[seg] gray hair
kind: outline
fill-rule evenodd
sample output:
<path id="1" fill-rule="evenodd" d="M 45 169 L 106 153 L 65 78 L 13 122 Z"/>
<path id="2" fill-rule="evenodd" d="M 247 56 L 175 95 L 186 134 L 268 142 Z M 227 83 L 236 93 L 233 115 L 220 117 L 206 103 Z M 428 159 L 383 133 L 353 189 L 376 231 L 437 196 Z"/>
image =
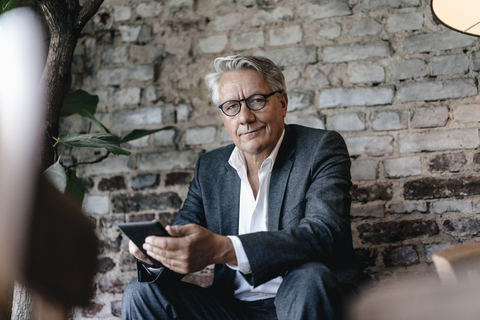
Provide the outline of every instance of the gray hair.
<path id="1" fill-rule="evenodd" d="M 277 66 L 270 60 L 264 57 L 248 55 L 237 55 L 233 56 L 221 57 L 215 59 L 214 64 L 215 72 L 206 75 L 205 79 L 207 87 L 212 95 L 212 100 L 216 105 L 220 105 L 219 88 L 219 83 L 223 75 L 230 71 L 233 71 L 249 69 L 253 69 L 263 76 L 264 76 L 273 91 L 285 91 L 286 89 L 284 76 L 280 68 Z"/>

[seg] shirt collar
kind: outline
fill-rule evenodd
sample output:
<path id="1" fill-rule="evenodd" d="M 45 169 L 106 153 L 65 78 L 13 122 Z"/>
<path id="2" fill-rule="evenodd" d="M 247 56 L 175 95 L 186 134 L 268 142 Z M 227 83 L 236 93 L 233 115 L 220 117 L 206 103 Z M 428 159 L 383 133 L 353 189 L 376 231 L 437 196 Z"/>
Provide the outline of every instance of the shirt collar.
<path id="1" fill-rule="evenodd" d="M 246 168 L 246 164 L 245 157 L 242 151 L 236 147 L 235 147 L 231 154 L 231 155 L 228 161 L 231 166 L 237 170 L 237 172 L 243 168 Z M 261 168 L 265 166 L 269 165 L 269 171 L 271 172 L 273 168 L 273 164 L 274 164 L 278 154 L 279 149 L 283 140 L 285 133 L 285 129 L 283 129 L 281 136 L 268 158 L 262 163 Z"/>

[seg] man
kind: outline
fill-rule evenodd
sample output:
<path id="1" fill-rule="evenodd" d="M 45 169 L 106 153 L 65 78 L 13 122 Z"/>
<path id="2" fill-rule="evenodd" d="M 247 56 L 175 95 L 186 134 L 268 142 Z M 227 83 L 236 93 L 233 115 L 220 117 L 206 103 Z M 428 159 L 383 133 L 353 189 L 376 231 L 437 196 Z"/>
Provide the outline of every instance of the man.
<path id="1" fill-rule="evenodd" d="M 144 247 L 150 256 L 166 266 L 157 270 L 149 267 L 150 262 L 131 241 L 130 252 L 137 258 L 138 277 L 127 286 L 123 299 L 122 316 L 129 319 L 339 319 L 346 288 L 353 288 L 359 273 L 355 267 L 349 219 L 350 201 L 350 160 L 345 144 L 340 135 L 334 132 L 284 124 L 288 101 L 283 73 L 275 64 L 266 58 L 250 56 L 233 56 L 214 60 L 216 73 L 207 75 L 206 81 L 225 127 L 234 144 L 208 152 L 199 158 L 187 198 L 174 223 L 166 228 L 172 237 L 147 237 Z M 178 275 L 198 271 L 211 264 L 215 264 L 213 285 L 206 289 L 176 280 Z"/>

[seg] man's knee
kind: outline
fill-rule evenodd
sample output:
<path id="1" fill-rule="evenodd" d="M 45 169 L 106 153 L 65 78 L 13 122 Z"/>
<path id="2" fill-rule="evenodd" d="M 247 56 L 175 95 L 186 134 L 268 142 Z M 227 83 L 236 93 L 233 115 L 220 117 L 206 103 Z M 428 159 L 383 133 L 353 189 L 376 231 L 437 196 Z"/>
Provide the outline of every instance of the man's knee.
<path id="1" fill-rule="evenodd" d="M 310 262 L 302 265 L 288 272 L 284 280 L 291 281 L 297 283 L 302 287 L 311 287 L 309 286 L 317 287 L 321 283 L 328 285 L 332 285 L 336 286 L 339 285 L 337 280 L 332 271 L 322 263 L 314 262 Z"/>

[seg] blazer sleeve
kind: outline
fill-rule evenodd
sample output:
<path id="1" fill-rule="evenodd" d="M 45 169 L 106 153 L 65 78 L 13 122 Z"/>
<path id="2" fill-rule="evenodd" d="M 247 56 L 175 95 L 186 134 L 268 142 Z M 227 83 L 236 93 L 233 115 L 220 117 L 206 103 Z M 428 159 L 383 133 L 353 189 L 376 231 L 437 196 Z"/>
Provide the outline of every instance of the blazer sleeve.
<path id="1" fill-rule="evenodd" d="M 291 214 L 298 217 L 291 217 L 289 212 L 282 212 L 283 216 L 290 216 L 292 221 L 282 226 L 283 230 L 252 233 L 239 236 L 245 250 L 251 266 L 253 286 L 258 286 L 278 276 L 283 275 L 290 270 L 307 262 L 320 262 L 333 269 L 343 264 L 348 260 L 353 257 L 353 253 L 349 215 L 351 199 L 350 194 L 351 183 L 350 172 L 350 160 L 344 140 L 337 132 L 327 131 L 315 145 L 317 146 L 306 161 L 298 161 L 293 165 L 298 167 L 292 171 L 291 175 L 300 174 L 306 185 L 303 189 L 298 186 L 300 180 L 290 177 L 287 186 L 285 202 L 289 201 L 289 195 L 295 194 L 296 189 L 306 190 L 303 200 L 299 205 L 303 212 Z M 284 202 L 283 207 L 290 207 Z"/>

